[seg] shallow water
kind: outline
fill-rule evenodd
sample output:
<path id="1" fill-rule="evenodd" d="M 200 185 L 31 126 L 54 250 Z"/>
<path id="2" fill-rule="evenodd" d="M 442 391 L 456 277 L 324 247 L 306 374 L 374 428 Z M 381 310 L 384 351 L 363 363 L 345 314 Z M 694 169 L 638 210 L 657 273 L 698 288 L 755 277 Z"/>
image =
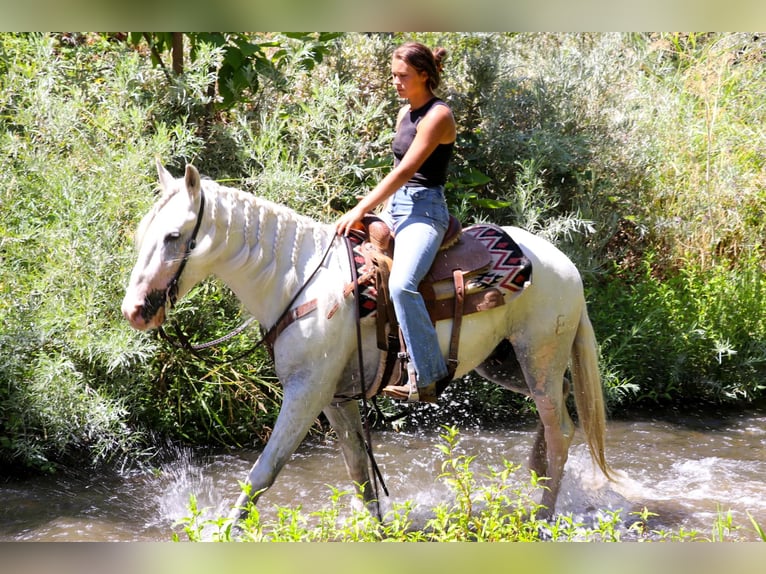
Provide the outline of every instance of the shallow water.
<path id="1" fill-rule="evenodd" d="M 749 413 L 726 418 L 702 418 L 672 421 L 650 420 L 610 421 L 607 446 L 609 463 L 622 474 L 619 483 L 609 483 L 594 469 L 578 431 L 571 451 L 557 509 L 586 524 L 594 524 L 596 509 L 621 510 L 624 520 L 645 507 L 659 515 L 649 525 L 655 530 L 696 530 L 709 537 L 718 511 L 732 511 L 738 540 L 757 540 L 747 512 L 766 527 L 766 499 L 763 478 L 766 474 L 766 414 Z M 238 491 L 238 485 L 256 459 L 258 451 L 246 450 L 225 454 L 199 454 L 182 449 L 152 472 L 134 472 L 121 475 L 66 475 L 0 483 L 0 541 L 145 541 L 168 540 L 181 529 L 173 523 L 189 514 L 188 501 L 192 493 L 209 515 L 225 516 Z M 450 499 L 448 489 L 438 478 L 442 456 L 436 445 L 441 442 L 437 432 L 375 432 L 374 450 L 390 496 L 381 495 L 384 510 L 409 499 L 418 505 L 412 516 L 416 525 L 426 522 L 431 506 Z M 351 488 L 334 442 L 315 439 L 307 439 L 271 488 L 258 502 L 263 517 L 274 517 L 276 506 L 301 505 L 305 513 L 326 506 L 332 487 L 345 491 Z M 532 426 L 503 430 L 461 430 L 460 452 L 477 456 L 475 467 L 477 476 L 489 466 L 499 468 L 504 460 L 524 464 L 533 439 Z M 526 470 L 517 473 L 519 481 L 526 481 Z"/>

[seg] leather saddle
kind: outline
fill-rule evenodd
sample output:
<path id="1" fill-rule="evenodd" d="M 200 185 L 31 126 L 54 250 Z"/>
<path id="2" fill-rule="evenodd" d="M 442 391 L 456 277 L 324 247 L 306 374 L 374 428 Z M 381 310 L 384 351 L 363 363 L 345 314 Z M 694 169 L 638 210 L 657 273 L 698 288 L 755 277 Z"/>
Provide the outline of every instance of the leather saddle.
<path id="1" fill-rule="evenodd" d="M 447 364 L 450 377 L 436 391 L 440 394 L 453 377 L 456 371 L 461 323 L 464 315 L 486 310 L 505 304 L 504 296 L 497 288 L 483 286 L 479 283 L 466 289 L 466 279 L 489 268 L 492 263 L 492 254 L 482 242 L 470 235 L 463 234 L 461 224 L 454 216 L 450 216 L 450 223 L 439 251 L 431 268 L 419 287 L 433 323 L 452 318 L 453 322 Z M 388 279 L 393 259 L 395 238 L 388 225 L 375 215 L 366 215 L 358 232 L 362 236 L 361 252 L 365 260 L 364 271 L 358 282 L 373 281 L 377 294 L 377 331 L 378 347 L 381 351 L 381 359 L 376 379 L 366 392 L 368 398 L 375 396 L 383 386 L 400 383 L 406 376 L 406 349 L 400 335 L 397 318 L 388 292 Z"/>

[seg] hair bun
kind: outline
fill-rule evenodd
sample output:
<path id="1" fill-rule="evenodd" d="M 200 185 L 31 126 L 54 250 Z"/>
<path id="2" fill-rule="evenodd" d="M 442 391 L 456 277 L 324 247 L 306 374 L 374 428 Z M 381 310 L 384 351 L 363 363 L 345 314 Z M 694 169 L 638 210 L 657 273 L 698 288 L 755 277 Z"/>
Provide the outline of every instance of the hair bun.
<path id="1" fill-rule="evenodd" d="M 441 73 L 443 70 L 443 62 L 447 54 L 447 50 L 442 47 L 437 47 L 432 51 L 438 72 Z"/>

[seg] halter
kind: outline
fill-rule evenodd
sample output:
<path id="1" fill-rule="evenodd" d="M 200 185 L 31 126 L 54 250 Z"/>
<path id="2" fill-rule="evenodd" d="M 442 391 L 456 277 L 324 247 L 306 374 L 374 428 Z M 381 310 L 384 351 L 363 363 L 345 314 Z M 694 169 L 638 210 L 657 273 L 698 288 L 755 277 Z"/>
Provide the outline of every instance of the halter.
<path id="1" fill-rule="evenodd" d="M 169 283 L 166 292 L 166 299 L 172 309 L 175 305 L 178 298 L 178 286 L 181 275 L 184 270 L 193 249 L 195 248 L 197 235 L 201 226 L 205 204 L 205 195 L 200 187 L 200 204 L 195 225 L 189 238 L 186 244 L 184 255 L 178 268 L 174 276 Z"/>

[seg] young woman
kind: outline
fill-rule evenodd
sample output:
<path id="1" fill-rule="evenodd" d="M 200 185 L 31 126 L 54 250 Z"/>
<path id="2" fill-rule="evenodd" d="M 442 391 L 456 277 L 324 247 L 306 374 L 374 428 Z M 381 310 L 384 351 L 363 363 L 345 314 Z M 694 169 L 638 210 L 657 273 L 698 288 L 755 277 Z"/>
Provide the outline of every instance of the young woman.
<path id="1" fill-rule="evenodd" d="M 421 43 L 407 42 L 393 52 L 391 67 L 393 83 L 398 95 L 409 102 L 399 111 L 393 145 L 394 167 L 368 195 L 364 196 L 354 208 L 339 218 L 336 224 L 337 234 L 344 235 L 365 215 L 388 199 L 387 208 L 382 216 L 396 235 L 393 269 L 390 274 L 389 288 L 411 363 L 417 376 L 406 385 L 384 387 L 383 393 L 401 400 L 432 402 L 436 400 L 436 382 L 448 376 L 447 366 L 440 350 L 436 334 L 418 287 L 434 260 L 448 226 L 449 217 L 444 192 L 447 169 L 456 137 L 456 126 L 451 109 L 433 93 L 440 83 L 441 66 L 446 52 L 442 47 L 432 51 Z"/>

